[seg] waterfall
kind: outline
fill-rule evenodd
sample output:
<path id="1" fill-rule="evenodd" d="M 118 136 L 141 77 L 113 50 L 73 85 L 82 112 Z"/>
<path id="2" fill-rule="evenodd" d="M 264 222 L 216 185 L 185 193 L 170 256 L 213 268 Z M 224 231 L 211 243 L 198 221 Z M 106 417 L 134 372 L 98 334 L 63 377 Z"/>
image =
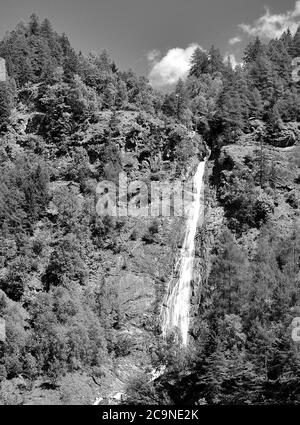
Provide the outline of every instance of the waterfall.
<path id="1" fill-rule="evenodd" d="M 186 224 L 186 229 L 184 241 L 178 262 L 175 269 L 175 275 L 178 270 L 178 279 L 173 286 L 174 280 L 170 280 L 165 301 L 162 307 L 161 315 L 162 321 L 162 333 L 165 338 L 169 331 L 175 330 L 180 335 L 183 345 L 187 345 L 188 341 L 189 321 L 189 314 L 191 290 L 191 283 L 193 275 L 195 240 L 198 225 L 202 225 L 204 213 L 204 203 L 201 195 L 204 191 L 204 184 L 203 179 L 206 161 L 201 161 L 193 178 L 193 187 L 195 188 L 192 201 L 189 206 L 188 214 Z"/>

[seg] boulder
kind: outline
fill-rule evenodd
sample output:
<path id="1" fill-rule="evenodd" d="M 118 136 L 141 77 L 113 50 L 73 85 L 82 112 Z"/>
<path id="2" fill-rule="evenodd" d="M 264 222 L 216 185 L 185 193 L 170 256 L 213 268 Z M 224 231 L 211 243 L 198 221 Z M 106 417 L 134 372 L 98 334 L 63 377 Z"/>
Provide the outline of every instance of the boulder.
<path id="1" fill-rule="evenodd" d="M 296 122 L 290 122 L 286 123 L 281 123 L 277 131 L 273 131 L 272 134 L 267 134 L 266 137 L 270 143 L 274 146 L 283 148 L 299 144 L 300 138 L 300 123 Z"/>

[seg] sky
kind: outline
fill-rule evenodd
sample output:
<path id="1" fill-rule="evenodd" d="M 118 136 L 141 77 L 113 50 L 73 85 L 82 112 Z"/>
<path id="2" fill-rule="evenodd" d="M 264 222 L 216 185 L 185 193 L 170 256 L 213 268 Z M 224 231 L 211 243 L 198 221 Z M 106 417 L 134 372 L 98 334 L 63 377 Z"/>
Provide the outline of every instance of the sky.
<path id="1" fill-rule="evenodd" d="M 1 0 L 0 11 L 0 38 L 4 36 L 5 32 L 12 30 L 21 20 L 26 22 L 33 11 L 42 19 L 47 17 L 57 32 L 67 34 L 73 47 L 85 53 L 107 50 L 120 69 L 125 70 L 131 68 L 140 75 L 146 75 L 154 87 L 161 87 L 173 84 L 180 78 L 184 78 L 187 74 L 191 55 L 198 44 L 205 51 L 213 44 L 220 49 L 223 56 L 230 55 L 233 65 L 240 62 L 243 49 L 247 43 L 257 35 L 266 40 L 278 35 L 289 26 L 293 32 L 300 23 L 300 0 L 264 0 L 197 0 Z"/>

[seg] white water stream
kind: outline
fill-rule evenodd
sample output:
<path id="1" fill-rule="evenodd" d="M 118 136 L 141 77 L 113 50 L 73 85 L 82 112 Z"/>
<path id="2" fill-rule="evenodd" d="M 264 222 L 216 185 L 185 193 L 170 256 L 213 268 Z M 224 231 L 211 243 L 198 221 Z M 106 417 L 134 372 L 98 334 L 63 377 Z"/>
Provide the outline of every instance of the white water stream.
<path id="1" fill-rule="evenodd" d="M 193 275 L 194 256 L 195 244 L 195 238 L 198 226 L 202 226 L 204 215 L 204 203 L 203 199 L 204 187 L 204 183 L 203 179 L 205 170 L 206 161 L 201 161 L 193 178 L 193 199 L 189 206 L 184 242 L 182 247 L 180 256 L 175 269 L 175 275 L 178 271 L 178 278 L 173 286 L 174 280 L 170 281 L 165 301 L 162 307 L 161 315 L 162 317 L 162 333 L 165 338 L 170 331 L 177 331 L 181 339 L 182 345 L 187 345 L 188 341 L 190 300 L 191 292 L 191 283 Z M 157 370 L 152 370 L 149 382 L 153 381 L 165 372 L 165 365 Z M 115 400 L 121 400 L 124 393 L 119 392 L 111 396 Z M 95 405 L 100 404 L 103 398 L 99 397 L 92 403 Z"/>
<path id="2" fill-rule="evenodd" d="M 165 338 L 171 330 L 177 332 L 181 339 L 183 345 L 188 345 L 189 317 L 190 302 L 191 292 L 191 283 L 193 275 L 194 256 L 195 244 L 195 238 L 198 226 L 203 225 L 204 209 L 204 203 L 202 195 L 204 191 L 204 182 L 203 180 L 205 169 L 206 160 L 199 163 L 199 165 L 193 179 L 193 188 L 194 186 L 193 200 L 189 207 L 185 236 L 179 259 L 175 269 L 179 271 L 179 276 L 174 286 L 174 280 L 170 281 L 165 301 L 163 304 L 161 313 L 162 321 L 162 333 Z"/>

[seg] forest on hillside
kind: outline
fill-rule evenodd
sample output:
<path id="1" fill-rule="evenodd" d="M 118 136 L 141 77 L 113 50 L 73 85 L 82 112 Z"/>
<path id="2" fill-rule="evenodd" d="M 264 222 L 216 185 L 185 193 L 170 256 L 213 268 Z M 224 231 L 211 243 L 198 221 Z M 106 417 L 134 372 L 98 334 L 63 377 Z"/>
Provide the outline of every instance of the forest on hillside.
<path id="1" fill-rule="evenodd" d="M 292 321 L 300 312 L 300 245 L 299 212 L 300 164 L 300 82 L 294 82 L 292 60 L 300 55 L 300 26 L 294 36 L 288 31 L 266 44 L 256 38 L 245 49 L 242 66 L 233 67 L 213 45 L 208 52 L 195 48 L 188 77 L 166 94 L 153 89 L 146 78 L 120 69 L 107 52 L 85 55 L 73 49 L 66 34 L 59 35 L 48 20 L 32 15 L 28 23 L 20 23 L 0 41 L 0 57 L 6 60 L 7 77 L 0 85 L 0 315 L 6 322 L 6 339 L 0 342 L 0 404 L 22 404 L 37 382 L 62 392 L 61 401 L 66 401 L 83 376 L 100 385 L 112 374 L 118 359 L 134 358 L 137 349 L 127 327 L 128 315 L 116 277 L 120 270 L 151 279 L 156 296 L 152 309 L 140 327 L 148 333 L 139 355 L 150 368 L 165 366 L 160 378 L 150 382 L 147 374 L 142 372 L 127 385 L 127 404 L 238 404 L 300 403 L 300 347 L 292 338 Z M 211 151 L 211 173 L 207 181 L 208 199 L 223 210 L 224 220 L 210 246 L 211 268 L 194 311 L 191 345 L 184 349 L 172 334 L 166 341 L 162 340 L 159 318 L 159 304 L 176 255 L 180 223 L 174 225 L 154 217 L 141 223 L 122 217 L 99 216 L 96 211 L 97 183 L 103 180 L 117 182 L 120 171 L 126 171 L 131 179 L 141 179 L 148 185 L 153 181 L 170 181 L 179 177 L 206 154 L 206 145 Z"/>

